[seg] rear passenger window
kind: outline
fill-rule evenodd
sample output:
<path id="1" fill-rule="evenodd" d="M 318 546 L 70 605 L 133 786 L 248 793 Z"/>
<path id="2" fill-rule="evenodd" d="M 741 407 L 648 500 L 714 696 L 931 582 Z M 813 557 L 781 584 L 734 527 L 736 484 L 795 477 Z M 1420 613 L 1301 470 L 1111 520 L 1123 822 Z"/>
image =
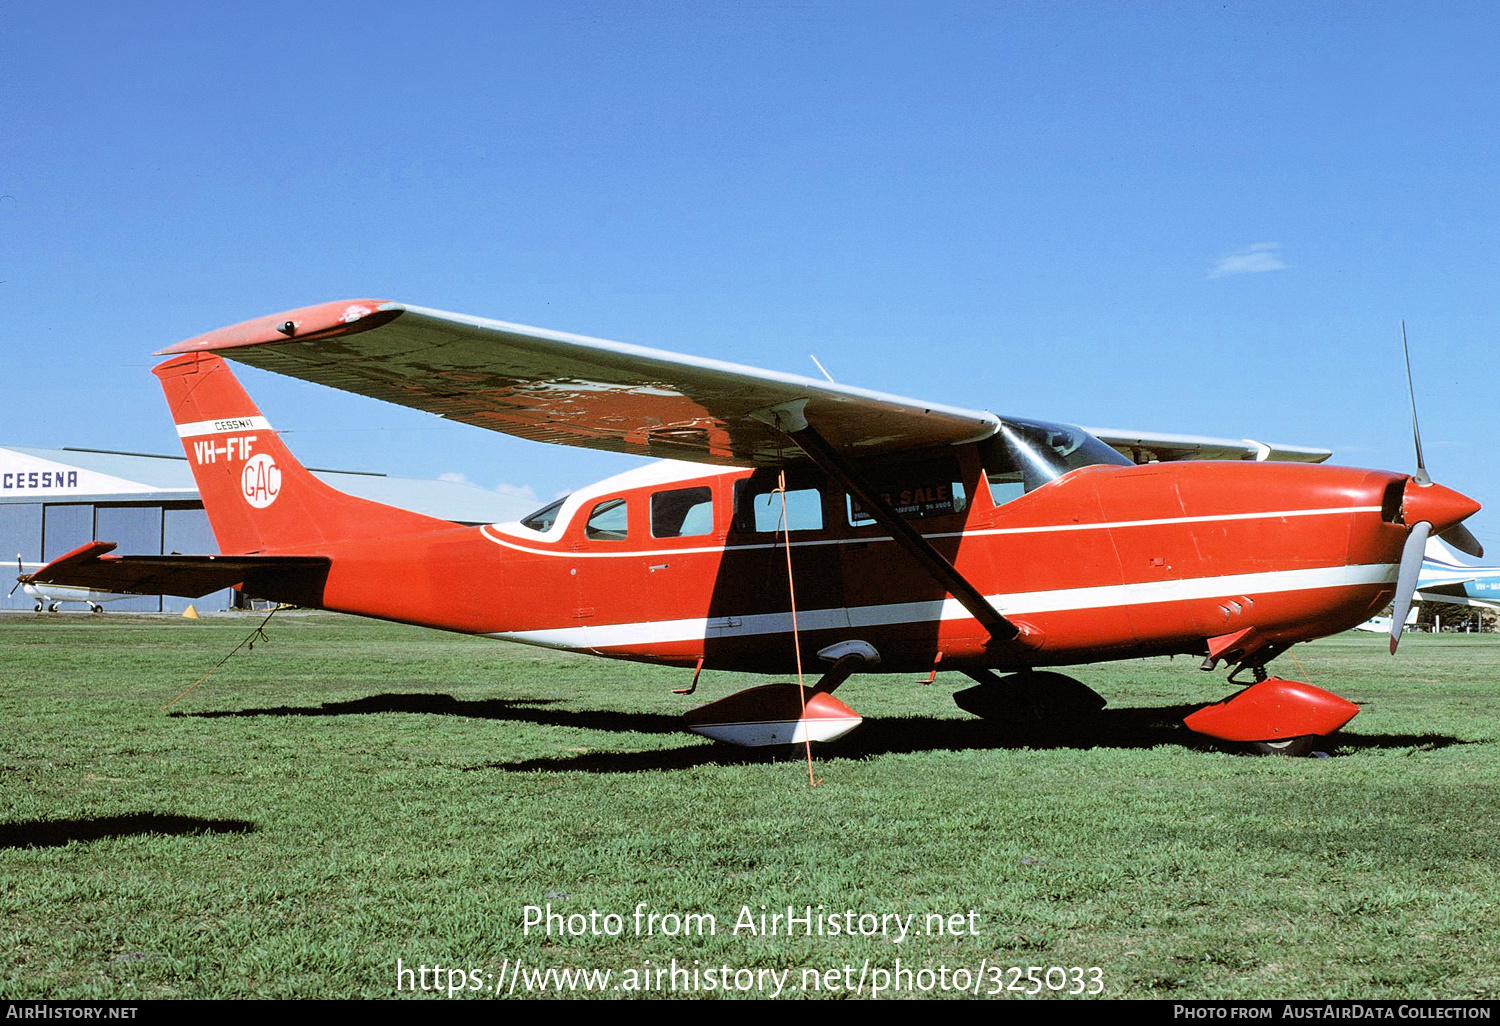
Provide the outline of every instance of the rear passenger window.
<path id="1" fill-rule="evenodd" d="M 735 524 L 737 530 L 769 533 L 783 531 L 782 515 L 783 511 L 782 493 L 774 490 L 774 483 L 760 482 L 741 481 L 737 483 Z M 821 492 L 815 488 L 790 489 L 785 493 L 786 529 L 792 531 L 821 530 L 824 524 Z"/>
<path id="2" fill-rule="evenodd" d="M 586 522 L 585 533 L 586 538 L 594 540 L 625 540 L 628 532 L 628 509 L 625 498 L 617 498 L 603 501 L 595 505 Z"/>
<path id="3" fill-rule="evenodd" d="M 710 487 L 695 487 L 654 493 L 651 498 L 651 533 L 654 538 L 669 538 L 708 535 L 713 532 L 713 516 L 712 493 Z"/>

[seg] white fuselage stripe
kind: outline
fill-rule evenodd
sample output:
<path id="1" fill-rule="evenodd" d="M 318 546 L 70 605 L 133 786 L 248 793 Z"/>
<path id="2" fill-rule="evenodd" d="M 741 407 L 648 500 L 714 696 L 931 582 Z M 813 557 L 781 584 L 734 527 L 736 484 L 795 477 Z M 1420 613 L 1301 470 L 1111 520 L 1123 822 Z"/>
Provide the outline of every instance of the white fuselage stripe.
<path id="1" fill-rule="evenodd" d="M 988 601 L 1004 615 L 1120 607 L 1250 595 L 1389 584 L 1397 580 L 1398 564 L 1365 564 L 1029 592 L 987 596 Z M 600 649 L 755 636 L 788 632 L 793 628 L 790 612 L 737 616 L 733 615 L 493 633 L 490 637 L 555 648 Z M 800 630 L 849 629 L 952 620 L 971 616 L 955 599 L 798 611 L 798 625 Z"/>
<path id="2" fill-rule="evenodd" d="M 179 438 L 197 437 L 207 435 L 226 434 L 252 430 L 260 430 L 269 431 L 273 430 L 264 416 L 225 418 L 176 425 Z"/>
<path id="3" fill-rule="evenodd" d="M 1060 524 L 925 534 L 926 539 L 964 538 L 1173 525 L 1380 512 L 1380 506 L 1362 506 L 1275 511 L 1073 524 Z M 647 557 L 746 551 L 783 547 L 782 541 L 731 545 L 725 544 L 664 549 L 630 549 L 625 541 L 600 543 L 621 546 L 620 552 L 580 552 L 565 548 L 545 548 L 522 544 L 512 539 L 497 536 L 490 525 L 480 529 L 484 538 L 498 545 L 528 554 L 562 556 L 569 558 L 602 558 Z M 894 541 L 888 534 L 863 537 L 792 541 L 792 547 L 860 544 Z"/>

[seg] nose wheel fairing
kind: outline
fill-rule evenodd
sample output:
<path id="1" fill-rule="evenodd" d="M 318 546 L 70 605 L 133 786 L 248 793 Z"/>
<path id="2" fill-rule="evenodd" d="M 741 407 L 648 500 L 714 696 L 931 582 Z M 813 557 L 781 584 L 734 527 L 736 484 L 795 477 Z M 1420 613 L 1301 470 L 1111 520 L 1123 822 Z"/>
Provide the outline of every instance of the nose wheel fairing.
<path id="1" fill-rule="evenodd" d="M 1184 723 L 1189 729 L 1223 741 L 1280 744 L 1311 735 L 1328 735 L 1346 725 L 1359 711 L 1358 706 L 1333 693 L 1302 682 L 1275 677 L 1266 677 L 1225 700 L 1198 710 L 1185 718 Z"/>

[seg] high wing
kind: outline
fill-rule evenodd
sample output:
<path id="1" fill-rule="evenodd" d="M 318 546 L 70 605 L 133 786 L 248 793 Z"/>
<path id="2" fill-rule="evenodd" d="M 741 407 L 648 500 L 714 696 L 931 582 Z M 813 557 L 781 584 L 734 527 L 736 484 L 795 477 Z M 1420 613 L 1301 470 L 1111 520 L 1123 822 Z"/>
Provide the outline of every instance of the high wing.
<path id="1" fill-rule="evenodd" d="M 150 555 L 108 556 L 117 544 L 94 540 L 54 560 L 24 578 L 24 582 L 50 584 L 132 594 L 169 595 L 195 598 L 225 588 L 242 584 L 259 596 L 290 601 L 321 589 L 331 561 L 322 556 L 190 555 Z"/>
<path id="2" fill-rule="evenodd" d="M 249 321 L 193 338 L 164 350 L 159 355 L 208 351 L 268 370 L 441 415 L 446 418 L 539 441 L 733 466 L 777 465 L 803 456 L 773 425 L 780 414 L 795 423 L 801 416 L 843 454 L 853 457 L 963 443 L 990 437 L 1000 424 L 994 415 L 703 358 L 389 302 L 361 300 L 323 304 Z"/>
<path id="3" fill-rule="evenodd" d="M 1242 460 L 1320 463 L 1332 457 L 1331 450 L 1280 444 L 1269 444 L 1250 439 L 1228 439 L 1176 434 L 1149 434 L 1128 430 L 1085 427 L 1087 431 L 1138 464 L 1184 460 Z"/>

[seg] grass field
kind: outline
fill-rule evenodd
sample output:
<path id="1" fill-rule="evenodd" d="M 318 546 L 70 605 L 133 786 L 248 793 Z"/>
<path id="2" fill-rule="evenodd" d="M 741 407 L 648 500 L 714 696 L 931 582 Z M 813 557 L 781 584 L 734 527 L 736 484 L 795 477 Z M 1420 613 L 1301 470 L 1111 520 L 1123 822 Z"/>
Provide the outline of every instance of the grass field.
<path id="1" fill-rule="evenodd" d="M 1176 724 L 1185 711 L 1233 690 L 1186 658 L 1081 668 L 1111 705 L 1082 735 L 1034 748 L 958 711 L 949 697 L 967 678 L 856 677 L 838 693 L 868 720 L 845 740 L 814 750 L 821 785 L 809 789 L 803 757 L 731 750 L 679 732 L 679 712 L 763 679 L 710 673 L 691 699 L 671 694 L 689 675 L 321 614 L 278 615 L 265 642 L 239 654 L 167 713 L 163 707 L 245 637 L 260 620 L 30 614 L 0 618 L 0 997 L 391 997 L 430 985 L 525 991 L 544 969 L 611 971 L 604 994 L 673 993 L 659 969 L 698 970 L 674 992 L 789 996 L 869 991 L 884 973 L 896 996 L 1030 991 L 1030 965 L 1044 996 L 1080 989 L 1123 998 L 1467 998 L 1500 996 L 1500 636 L 1407 636 L 1393 661 L 1379 635 L 1346 635 L 1296 649 L 1307 679 L 1364 705 L 1327 759 L 1249 758 L 1212 750 Z M 764 910 L 910 917 L 907 935 L 808 936 L 733 931 L 745 907 L 756 917 Z M 525 927 L 526 906 L 550 907 L 584 935 Z M 638 930 L 632 914 L 642 905 L 656 930 Z M 930 913 L 941 915 L 942 934 L 924 933 Z M 1300 676 L 1287 656 L 1273 669 Z"/>

